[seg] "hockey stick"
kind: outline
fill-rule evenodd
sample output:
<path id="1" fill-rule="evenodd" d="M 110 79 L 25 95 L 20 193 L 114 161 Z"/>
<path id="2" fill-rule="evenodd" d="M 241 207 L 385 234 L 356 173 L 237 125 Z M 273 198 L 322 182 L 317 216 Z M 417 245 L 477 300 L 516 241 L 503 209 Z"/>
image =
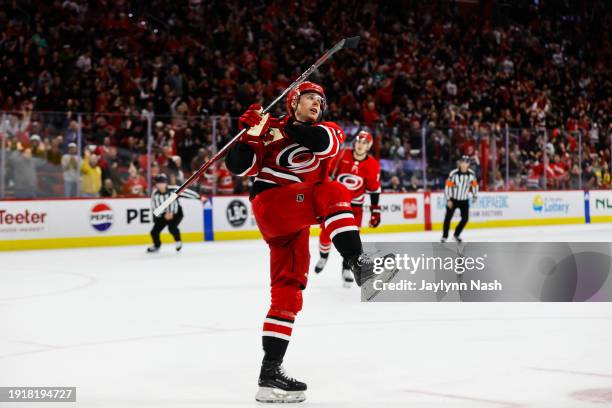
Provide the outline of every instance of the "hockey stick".
<path id="1" fill-rule="evenodd" d="M 346 38 L 340 41 L 327 51 L 309 68 L 304 72 L 287 88 L 273 101 L 263 110 L 262 114 L 267 113 L 294 88 L 306 80 L 318 67 L 324 63 L 334 54 L 341 49 L 350 48 L 356 48 L 360 38 L 361 37 L 357 36 L 356 37 Z M 224 156 L 227 152 L 240 138 L 248 129 L 244 128 L 209 160 L 205 163 L 194 173 L 173 193 L 159 207 L 154 210 L 154 215 L 158 217 L 177 199 L 179 194 L 192 184 L 196 180 L 215 162 Z"/>

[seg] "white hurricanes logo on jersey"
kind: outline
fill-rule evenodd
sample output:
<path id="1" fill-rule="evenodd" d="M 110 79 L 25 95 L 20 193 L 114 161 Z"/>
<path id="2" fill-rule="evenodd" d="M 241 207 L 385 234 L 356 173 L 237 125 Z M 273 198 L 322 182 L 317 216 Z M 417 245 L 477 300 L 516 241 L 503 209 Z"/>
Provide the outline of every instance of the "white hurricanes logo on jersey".
<path id="1" fill-rule="evenodd" d="M 364 183 L 363 178 L 357 175 L 349 173 L 343 173 L 337 176 L 337 181 L 341 183 L 349 190 L 354 190 L 352 191 L 358 190 L 362 187 Z"/>
<path id="2" fill-rule="evenodd" d="M 277 157 L 276 162 L 277 165 L 288 169 L 295 173 L 307 173 L 319 167 L 320 160 L 309 149 L 298 144 L 291 144 L 280 152 Z"/>

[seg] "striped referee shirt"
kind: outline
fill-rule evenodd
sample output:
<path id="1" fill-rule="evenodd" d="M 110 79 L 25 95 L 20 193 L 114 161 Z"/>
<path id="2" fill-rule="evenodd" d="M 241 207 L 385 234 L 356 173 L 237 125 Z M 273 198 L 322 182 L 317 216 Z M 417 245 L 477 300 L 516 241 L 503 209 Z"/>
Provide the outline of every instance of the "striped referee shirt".
<path id="1" fill-rule="evenodd" d="M 158 189 L 154 189 L 151 197 L 151 205 L 153 210 L 160 206 L 164 201 L 170 197 L 171 193 L 176 192 L 179 186 L 171 185 L 173 186 L 168 186 L 165 193 L 161 193 Z M 187 189 L 178 195 L 182 198 L 187 198 L 198 199 L 200 198 L 199 194 L 189 189 Z M 176 214 L 179 212 L 180 206 L 179 200 L 175 200 L 166 210 L 166 212 L 171 212 L 172 214 Z"/>
<path id="2" fill-rule="evenodd" d="M 454 169 L 450 173 L 446 182 L 445 189 L 445 196 L 446 200 L 452 199 L 459 200 L 468 200 L 470 191 L 475 198 L 478 193 L 478 182 L 474 171 L 468 168 L 467 172 L 462 172 L 458 169 Z"/>

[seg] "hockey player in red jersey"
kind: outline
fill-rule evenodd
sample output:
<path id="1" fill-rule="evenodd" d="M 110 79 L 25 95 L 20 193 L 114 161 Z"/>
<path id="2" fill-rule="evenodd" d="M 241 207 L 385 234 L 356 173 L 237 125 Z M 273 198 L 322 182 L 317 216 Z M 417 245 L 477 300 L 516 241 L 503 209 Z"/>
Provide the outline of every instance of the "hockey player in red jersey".
<path id="1" fill-rule="evenodd" d="M 331 169 L 331 178 L 343 184 L 349 191 L 351 195 L 351 206 L 357 226 L 361 225 L 366 192 L 370 195 L 370 214 L 369 226 L 375 228 L 380 224 L 381 218 L 379 199 L 381 189 L 380 182 L 380 166 L 378 161 L 368 154 L 373 142 L 373 137 L 369 132 L 361 131 L 356 136 L 353 149 L 346 149 L 334 159 Z M 322 222 L 319 244 L 320 257 L 315 267 L 315 272 L 320 273 L 326 265 L 332 244 L 328 228 Z M 353 277 L 347 261 L 343 260 L 342 276 L 344 287 L 350 287 L 353 281 Z"/>
<path id="2" fill-rule="evenodd" d="M 345 136 L 341 128 L 334 122 L 321 121 L 326 102 L 323 87 L 311 82 L 303 82 L 288 93 L 286 104 L 288 115 L 280 120 L 263 113 L 260 105 L 252 105 L 240 118 L 241 124 L 249 129 L 238 143 L 231 148 L 226 158 L 227 167 L 236 175 L 254 177 L 250 198 L 257 225 L 270 250 L 271 304 L 263 325 L 263 344 L 264 356 L 258 382 L 259 386 L 256 400 L 262 402 L 299 402 L 305 399 L 306 384 L 287 376 L 281 366 L 290 338 L 296 316 L 302 307 L 302 291 L 307 285 L 309 262 L 309 225 L 325 222 L 333 243 L 349 264 L 359 285 L 372 273 L 372 259 L 363 253 L 359 232 L 350 204 L 351 198 L 347 189 L 338 182 L 329 180 L 330 162 L 337 154 Z"/>

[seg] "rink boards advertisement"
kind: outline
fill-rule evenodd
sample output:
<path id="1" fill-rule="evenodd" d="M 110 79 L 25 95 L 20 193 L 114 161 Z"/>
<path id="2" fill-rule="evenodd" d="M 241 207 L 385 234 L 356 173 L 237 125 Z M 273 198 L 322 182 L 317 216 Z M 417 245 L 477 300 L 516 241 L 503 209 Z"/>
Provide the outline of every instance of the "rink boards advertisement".
<path id="1" fill-rule="evenodd" d="M 61 248 L 70 247 L 141 244 L 151 244 L 149 233 L 152 227 L 153 217 L 149 198 L 127 198 L 125 199 L 86 199 L 62 200 L 0 201 L 0 250 Z M 181 199 L 184 217 L 180 225 L 183 241 L 203 241 L 203 218 L 202 203 L 198 200 Z M 162 242 L 170 242 L 171 238 L 167 231 L 162 234 Z"/>
<path id="2" fill-rule="evenodd" d="M 523 192 L 481 192 L 475 202 L 470 199 L 469 228 L 480 227 L 503 227 L 541 225 L 551 225 L 581 223 L 585 223 L 585 204 L 583 191 L 527 191 Z M 433 230 L 441 230 L 446 210 L 446 201 L 443 193 L 432 193 L 431 217 Z M 460 211 L 456 210 L 452 220 L 453 225 L 460 220 Z M 608 196 L 612 197 L 608 192 Z"/>
<path id="3" fill-rule="evenodd" d="M 586 208 L 588 208 L 588 214 L 589 222 L 597 223 L 598 222 L 612 222 L 612 193 L 608 190 L 593 190 L 588 192 L 585 192 Z"/>
<path id="4" fill-rule="evenodd" d="M 89 246 L 150 244 L 149 232 L 152 226 L 152 215 L 149 198 L 112 199 L 34 200 L 0 201 L 0 250 L 59 248 Z M 470 204 L 470 220 L 467 228 L 481 228 L 601 222 L 612 222 L 612 190 L 580 191 L 481 192 L 476 201 Z M 243 195 L 213 196 L 204 206 L 199 200 L 181 199 L 184 217 L 180 227 L 184 241 L 202 241 L 244 239 L 256 239 L 261 237 L 253 214 L 248 196 Z M 442 193 L 384 193 L 380 195 L 381 225 L 375 229 L 366 227 L 370 218 L 369 197 L 363 208 L 362 233 L 383 233 L 440 230 L 444 219 L 446 202 Z M 318 225 L 312 225 L 311 235 L 317 236 L 320 230 Z M 166 232 L 162 234 L 162 242 L 170 242 L 172 237 Z M 452 224 L 456 224 L 461 216 L 456 210 Z"/>
<path id="5" fill-rule="evenodd" d="M 363 205 L 364 213 L 362 221 L 362 231 L 368 233 L 372 232 L 383 233 L 397 232 L 424 231 L 423 194 L 391 194 L 381 194 L 380 200 L 382 224 L 376 229 L 367 227 L 370 216 L 369 204 Z M 261 237 L 254 217 L 248 196 L 215 196 L 213 200 L 213 226 L 215 240 L 250 239 Z M 317 236 L 321 230 L 315 224 L 311 230 L 311 234 Z"/>

